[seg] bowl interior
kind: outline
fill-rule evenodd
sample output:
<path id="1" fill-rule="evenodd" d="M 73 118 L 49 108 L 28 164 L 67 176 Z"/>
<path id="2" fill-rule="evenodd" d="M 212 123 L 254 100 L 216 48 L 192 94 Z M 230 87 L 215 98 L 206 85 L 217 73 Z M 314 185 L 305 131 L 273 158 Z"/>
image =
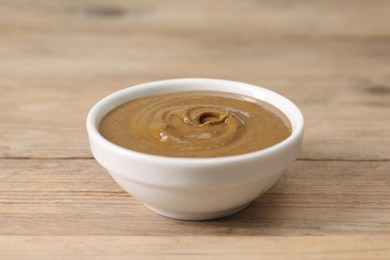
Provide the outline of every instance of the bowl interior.
<path id="1" fill-rule="evenodd" d="M 292 132 L 294 132 L 303 125 L 303 118 L 301 113 L 297 107 L 292 102 L 280 95 L 264 88 L 244 83 L 224 80 L 206 79 L 176 79 L 174 80 L 167 80 L 141 84 L 121 90 L 110 95 L 98 102 L 91 111 L 89 117 L 92 121 L 91 123 L 97 128 L 102 118 L 110 111 L 116 107 L 130 100 L 146 96 L 179 91 L 201 90 L 202 91 L 213 91 L 230 92 L 247 96 L 264 101 L 273 105 L 283 112 L 288 118 L 292 125 Z"/>
<path id="2" fill-rule="evenodd" d="M 97 142 L 104 144 L 106 148 L 112 149 L 119 153 L 134 156 L 148 160 L 153 158 L 153 160 L 160 160 L 166 162 L 173 160 L 178 161 L 178 158 L 184 164 L 188 162 L 190 163 L 210 161 L 209 163 L 235 161 L 244 158 L 253 158 L 257 156 L 268 154 L 274 151 L 285 147 L 290 143 L 300 139 L 303 134 L 304 122 L 302 114 L 298 108 L 290 101 L 286 98 L 274 92 L 261 87 L 244 83 L 232 81 L 215 79 L 191 78 L 178 79 L 158 81 L 136 85 L 116 92 L 104 98 L 100 101 L 92 108 L 87 117 L 87 126 L 88 134 Z M 191 91 L 189 90 L 214 91 L 229 92 L 239 94 L 264 101 L 271 104 L 276 107 L 284 113 L 290 121 L 292 128 L 292 133 L 288 138 L 273 146 L 257 151 L 250 153 L 232 156 L 207 158 L 185 158 L 167 157 L 140 153 L 123 148 L 112 143 L 105 139 L 98 131 L 99 123 L 104 116 L 113 109 L 125 102 L 145 96 L 178 91 Z"/>

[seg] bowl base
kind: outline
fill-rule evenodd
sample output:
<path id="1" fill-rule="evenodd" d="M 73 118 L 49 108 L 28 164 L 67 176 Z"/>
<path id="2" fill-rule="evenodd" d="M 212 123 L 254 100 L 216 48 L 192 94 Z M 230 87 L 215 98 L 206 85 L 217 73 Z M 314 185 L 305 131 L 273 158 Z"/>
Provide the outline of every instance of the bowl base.
<path id="1" fill-rule="evenodd" d="M 154 212 L 158 214 L 169 218 L 183 220 L 194 220 L 192 221 L 209 220 L 216 219 L 232 215 L 246 208 L 250 203 L 247 203 L 247 204 L 231 209 L 220 211 L 215 212 L 195 213 L 184 213 L 167 211 L 144 204 L 145 207 Z"/>

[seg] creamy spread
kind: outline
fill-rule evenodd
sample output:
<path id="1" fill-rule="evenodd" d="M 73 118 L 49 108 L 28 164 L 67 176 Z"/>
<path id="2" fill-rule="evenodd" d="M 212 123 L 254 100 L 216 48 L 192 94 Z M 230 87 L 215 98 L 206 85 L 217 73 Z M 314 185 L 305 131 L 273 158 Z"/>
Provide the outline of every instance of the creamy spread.
<path id="1" fill-rule="evenodd" d="M 278 143 L 287 138 L 291 133 L 291 124 L 285 115 L 275 107 L 265 102 L 246 96 L 231 93 L 207 91 L 182 91 L 171 93 L 144 97 L 127 102 L 109 112 L 100 122 L 99 131 L 108 140 L 120 146 L 139 152 L 172 157 L 215 157 L 241 154 L 260 150 Z"/>

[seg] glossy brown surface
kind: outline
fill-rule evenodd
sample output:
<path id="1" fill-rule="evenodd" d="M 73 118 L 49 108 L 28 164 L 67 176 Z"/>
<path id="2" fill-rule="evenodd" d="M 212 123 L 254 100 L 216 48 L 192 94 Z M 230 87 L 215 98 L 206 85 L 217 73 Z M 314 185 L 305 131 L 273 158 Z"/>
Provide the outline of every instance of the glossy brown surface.
<path id="1" fill-rule="evenodd" d="M 291 124 L 283 113 L 270 104 L 249 97 L 222 92 L 202 91 L 179 91 L 179 92 L 149 96 L 130 101 L 116 108 L 110 112 L 102 119 L 99 129 L 101 134 L 110 141 L 123 147 L 140 152 L 165 156 L 178 157 L 216 157 L 234 155 L 257 151 L 276 144 L 287 138 L 291 133 Z"/>

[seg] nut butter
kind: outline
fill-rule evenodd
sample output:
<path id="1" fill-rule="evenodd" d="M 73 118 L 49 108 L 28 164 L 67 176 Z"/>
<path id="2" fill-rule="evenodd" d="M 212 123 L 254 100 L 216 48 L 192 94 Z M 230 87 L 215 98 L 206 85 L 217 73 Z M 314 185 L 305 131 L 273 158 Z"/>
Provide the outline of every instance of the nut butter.
<path id="1" fill-rule="evenodd" d="M 207 91 L 183 91 L 144 97 L 127 102 L 109 112 L 100 122 L 99 131 L 108 140 L 118 145 L 135 151 L 163 156 L 178 157 L 215 157 L 235 155 L 256 151 L 276 144 L 287 138 L 291 133 L 291 124 L 285 115 L 275 107 L 265 102 L 246 96 L 231 93 Z"/>

